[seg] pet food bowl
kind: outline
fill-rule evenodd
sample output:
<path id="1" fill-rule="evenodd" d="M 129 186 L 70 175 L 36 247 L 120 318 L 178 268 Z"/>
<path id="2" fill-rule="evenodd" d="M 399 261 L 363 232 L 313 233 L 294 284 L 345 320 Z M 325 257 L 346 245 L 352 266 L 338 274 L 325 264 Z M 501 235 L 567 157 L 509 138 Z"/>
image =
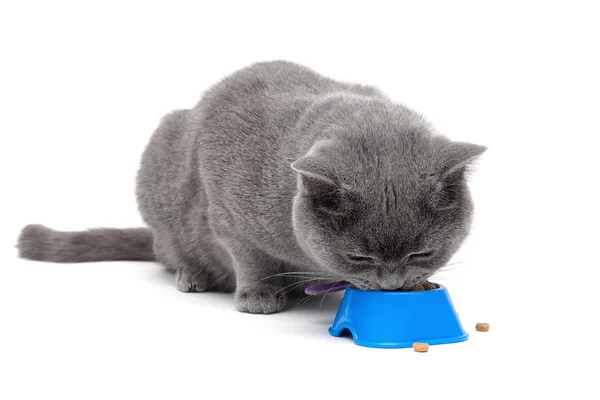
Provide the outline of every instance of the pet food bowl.
<path id="1" fill-rule="evenodd" d="M 340 336 L 345 329 L 349 330 L 356 344 L 362 346 L 380 348 L 401 348 L 412 347 L 413 343 L 426 343 L 430 345 L 444 344 L 460 342 L 467 340 L 468 336 L 461 324 L 450 297 L 447 289 L 443 285 L 435 284 L 438 289 L 411 292 L 401 291 L 362 291 L 348 286 L 334 321 L 328 332 L 333 336 Z"/>

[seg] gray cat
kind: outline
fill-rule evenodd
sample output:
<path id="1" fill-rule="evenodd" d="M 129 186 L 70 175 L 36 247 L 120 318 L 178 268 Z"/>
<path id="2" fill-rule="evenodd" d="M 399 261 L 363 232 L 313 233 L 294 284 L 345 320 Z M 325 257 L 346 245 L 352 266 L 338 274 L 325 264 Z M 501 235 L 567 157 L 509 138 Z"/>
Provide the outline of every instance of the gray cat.
<path id="1" fill-rule="evenodd" d="M 361 290 L 409 289 L 421 283 L 446 264 L 469 234 L 473 205 L 466 181 L 467 168 L 487 149 L 480 145 L 452 141 L 437 133 L 417 113 L 393 102 L 374 87 L 337 82 L 289 61 L 260 62 L 237 71 L 209 89 L 193 109 L 174 111 L 163 118 L 146 148 L 138 172 L 136 193 L 141 214 L 150 229 L 98 229 L 81 232 L 58 232 L 39 225 L 25 226 L 19 238 L 19 253 L 22 258 L 58 262 L 75 262 L 113 260 L 157 260 L 174 273 L 178 288 L 183 291 L 234 291 L 237 310 L 253 313 L 272 313 L 284 309 L 288 290 L 299 290 L 320 279 L 345 280 Z"/>

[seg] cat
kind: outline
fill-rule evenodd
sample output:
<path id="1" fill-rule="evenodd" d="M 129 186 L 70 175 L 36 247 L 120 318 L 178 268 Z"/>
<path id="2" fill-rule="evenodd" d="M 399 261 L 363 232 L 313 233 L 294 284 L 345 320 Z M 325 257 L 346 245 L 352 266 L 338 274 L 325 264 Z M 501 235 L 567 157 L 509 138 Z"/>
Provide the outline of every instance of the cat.
<path id="1" fill-rule="evenodd" d="M 59 232 L 37 224 L 24 227 L 17 242 L 20 258 L 57 262 L 76 262 L 114 260 L 156 260 L 175 273 L 176 286 L 183 291 L 234 291 L 237 311 L 270 314 L 284 309 L 289 290 L 299 290 L 322 279 L 344 280 L 361 290 L 406 290 L 423 283 L 450 260 L 469 235 L 474 207 L 467 183 L 469 169 L 486 149 L 483 145 L 453 141 L 438 133 L 421 115 L 395 102 L 377 88 L 367 85 L 335 81 L 305 66 L 286 61 L 257 62 L 236 71 L 207 90 L 193 109 L 177 109 L 163 117 L 144 151 L 137 175 L 136 195 L 140 212 L 149 229 L 93 229 L 81 232 Z"/>

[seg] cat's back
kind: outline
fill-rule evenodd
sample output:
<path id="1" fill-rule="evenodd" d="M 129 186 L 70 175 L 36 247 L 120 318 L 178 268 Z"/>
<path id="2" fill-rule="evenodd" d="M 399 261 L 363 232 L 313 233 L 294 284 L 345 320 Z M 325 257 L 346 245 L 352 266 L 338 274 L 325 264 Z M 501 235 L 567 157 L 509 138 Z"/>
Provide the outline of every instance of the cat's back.
<path id="1" fill-rule="evenodd" d="M 305 66 L 286 61 L 257 62 L 228 76 L 204 93 L 201 100 L 193 111 L 197 130 L 194 132 L 201 150 L 208 152 L 207 156 L 219 158 L 228 165 L 235 166 L 240 162 L 265 157 L 265 152 L 274 153 L 285 143 L 292 146 L 295 139 L 294 126 L 309 106 L 333 93 L 345 93 L 366 96 L 380 96 L 379 90 L 369 86 L 339 82 L 320 74 Z"/>
<path id="2" fill-rule="evenodd" d="M 230 191 L 247 186 L 248 174 L 259 175 L 264 174 L 266 169 L 272 169 L 271 174 L 276 174 L 281 162 L 281 150 L 283 143 L 293 148 L 293 126 L 308 106 L 319 96 L 336 89 L 337 82 L 321 76 L 307 68 L 290 62 L 280 61 L 256 63 L 236 71 L 225 78 L 205 92 L 197 106 L 192 111 L 194 118 L 193 135 L 197 146 L 202 173 L 207 177 L 208 183 L 214 190 L 218 190 L 228 181 Z M 217 180 L 223 176 L 227 176 L 227 181 Z"/>
<path id="3" fill-rule="evenodd" d="M 264 92 L 265 95 L 272 96 L 283 94 L 296 96 L 325 94 L 330 91 L 343 88 L 342 84 L 324 76 L 311 69 L 302 65 L 286 61 L 270 61 L 266 62 L 259 62 L 234 72 L 213 88 L 214 93 L 219 95 L 222 91 L 241 90 L 241 96 L 248 89 L 254 88 Z"/>
<path id="4" fill-rule="evenodd" d="M 240 99 L 246 96 L 255 96 L 260 93 L 272 101 L 281 101 L 281 97 L 289 99 L 302 97 L 321 96 L 334 92 L 345 92 L 363 95 L 381 96 L 381 94 L 376 88 L 365 85 L 361 85 L 334 80 L 303 65 L 283 60 L 256 63 L 236 71 L 211 88 L 204 96 L 204 101 L 217 100 L 217 96 L 225 96 L 226 100 L 231 100 L 232 96 Z"/>
<path id="5" fill-rule="evenodd" d="M 211 131 L 211 137 L 220 135 L 233 136 L 237 133 L 247 137 L 248 132 L 256 132 L 259 127 L 263 136 L 269 136 L 269 131 L 264 129 L 266 125 L 276 123 L 278 118 L 283 118 L 283 123 L 291 123 L 293 118 L 297 118 L 301 112 L 317 98 L 330 92 L 342 89 L 343 85 L 331 79 L 325 77 L 306 67 L 286 61 L 272 61 L 256 63 L 236 71 L 223 79 L 205 92 L 195 111 L 206 132 Z"/>

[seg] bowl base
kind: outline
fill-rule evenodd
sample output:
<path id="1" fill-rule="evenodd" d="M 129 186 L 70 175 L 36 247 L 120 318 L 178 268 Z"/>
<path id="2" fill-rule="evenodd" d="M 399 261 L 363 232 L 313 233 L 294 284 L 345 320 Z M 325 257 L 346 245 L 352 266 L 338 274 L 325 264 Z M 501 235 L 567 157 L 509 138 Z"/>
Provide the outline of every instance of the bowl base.
<path id="1" fill-rule="evenodd" d="M 412 348 L 414 343 L 426 343 L 429 345 L 436 345 L 456 343 L 468 340 L 469 334 L 465 333 L 465 334 L 457 337 L 433 339 L 429 340 L 420 340 L 400 342 L 378 342 L 362 340 L 356 337 L 350 328 L 346 327 L 340 327 L 336 330 L 329 328 L 330 335 L 335 337 L 346 336 L 344 331 L 347 331 L 355 344 L 363 347 L 378 348 Z"/>
<path id="2" fill-rule="evenodd" d="M 437 290 L 411 292 L 391 291 L 362 291 L 352 287 L 348 287 L 329 332 L 333 336 L 338 336 L 347 328 L 352 334 L 355 344 L 366 347 L 385 348 L 409 348 L 415 343 L 425 343 L 433 345 L 461 342 L 467 340 L 469 336 L 462 326 L 452 303 L 447 289 L 442 285 L 436 284 Z"/>

